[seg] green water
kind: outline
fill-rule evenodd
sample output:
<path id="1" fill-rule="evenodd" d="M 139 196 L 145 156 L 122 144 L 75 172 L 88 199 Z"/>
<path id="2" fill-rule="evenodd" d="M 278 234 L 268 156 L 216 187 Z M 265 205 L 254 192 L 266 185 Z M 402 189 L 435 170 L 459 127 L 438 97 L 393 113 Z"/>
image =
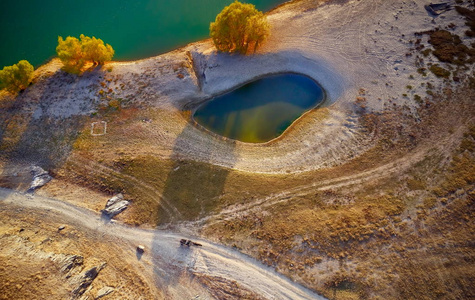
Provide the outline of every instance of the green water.
<path id="1" fill-rule="evenodd" d="M 211 131 L 226 137 L 244 142 L 257 143 L 266 142 L 281 135 L 291 124 L 305 112 L 319 105 L 325 99 L 325 94 L 322 88 L 310 78 L 302 75 L 294 74 L 282 74 L 271 76 L 254 81 L 226 94 L 214 98 L 199 107 L 193 117 L 197 123 Z"/>
<path id="2" fill-rule="evenodd" d="M 116 53 L 114 60 L 127 60 L 138 59 L 157 55 L 208 37 L 209 31 L 209 26 L 221 9 L 233 2 L 232 0 L 182 0 L 178 1 L 164 0 L 28 0 L 14 1 L 10 0 L 1 0 L 0 5 L 0 22 L 1 26 L 0 35 L 0 68 L 6 65 L 12 65 L 22 59 L 26 59 L 36 66 L 42 64 L 54 56 L 58 36 L 74 36 L 78 37 L 81 33 L 90 36 L 95 36 L 112 45 Z M 266 11 L 279 4 L 285 0 L 253 0 L 247 2 L 255 4 L 258 9 Z"/>

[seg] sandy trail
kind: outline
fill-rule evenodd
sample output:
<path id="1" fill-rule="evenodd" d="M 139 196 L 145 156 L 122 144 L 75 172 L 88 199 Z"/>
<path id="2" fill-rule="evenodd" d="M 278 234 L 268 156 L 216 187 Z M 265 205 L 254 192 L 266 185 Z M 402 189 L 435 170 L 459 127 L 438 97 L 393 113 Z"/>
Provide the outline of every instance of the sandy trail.
<path id="1" fill-rule="evenodd" d="M 246 215 L 253 212 L 257 212 L 273 206 L 282 202 L 288 201 L 296 197 L 307 195 L 314 192 L 348 187 L 365 183 L 388 177 L 394 174 L 399 174 L 411 167 L 416 162 L 420 161 L 427 153 L 428 149 L 424 148 L 418 151 L 389 163 L 378 166 L 371 169 L 346 176 L 336 178 L 299 186 L 277 193 L 255 200 L 250 203 L 234 205 L 215 214 L 190 223 L 201 225 L 205 224 L 209 225 L 226 220 L 233 219 L 240 215 Z"/>
<path id="2" fill-rule="evenodd" d="M 143 244 L 147 246 L 143 259 L 150 260 L 154 265 L 154 270 L 163 271 L 164 280 L 170 280 L 186 271 L 193 274 L 222 277 L 228 280 L 235 281 L 241 286 L 267 299 L 326 299 L 291 281 L 255 260 L 229 248 L 200 239 L 166 231 L 135 228 L 113 222 L 106 222 L 96 213 L 54 199 L 32 195 L 27 195 L 10 190 L 1 188 L 0 197 L 2 203 L 28 208 L 45 210 L 61 215 L 77 227 L 81 227 L 84 232 L 93 231 L 116 238 L 120 240 L 115 246 L 121 247 L 123 251 L 131 251 L 132 245 Z M 194 247 L 188 248 L 178 246 L 181 238 L 192 239 L 202 244 L 202 247 Z M 177 272 L 169 272 L 173 269 Z"/>

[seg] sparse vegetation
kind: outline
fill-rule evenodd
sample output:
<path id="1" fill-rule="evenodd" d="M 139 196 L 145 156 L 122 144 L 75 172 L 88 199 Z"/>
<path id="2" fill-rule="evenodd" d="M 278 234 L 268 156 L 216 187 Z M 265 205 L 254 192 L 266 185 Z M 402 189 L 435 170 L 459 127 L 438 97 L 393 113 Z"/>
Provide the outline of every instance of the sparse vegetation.
<path id="1" fill-rule="evenodd" d="M 470 10 L 470 9 L 464 7 L 458 6 L 455 7 L 458 13 L 462 15 L 466 18 L 466 25 L 470 28 L 464 33 L 468 36 L 471 37 L 475 37 L 475 9 Z"/>
<path id="2" fill-rule="evenodd" d="M 425 57 L 428 57 L 432 51 L 431 49 L 426 49 L 421 52 Z"/>
<path id="3" fill-rule="evenodd" d="M 463 65 L 466 63 L 471 63 L 475 62 L 475 48 L 470 48 L 463 44 L 460 37 L 445 30 L 435 30 L 430 35 L 429 43 L 433 45 L 434 49 L 433 54 L 441 61 L 459 65 Z"/>
<path id="4" fill-rule="evenodd" d="M 418 104 L 422 104 L 422 100 L 421 96 L 420 96 L 417 94 L 414 95 L 414 99 Z"/>
<path id="5" fill-rule="evenodd" d="M 391 177 L 375 182 L 368 181 L 359 191 L 343 189 L 311 192 L 305 195 L 301 192 L 290 200 L 266 209 L 265 213 L 253 213 L 212 224 L 206 229 L 205 233 L 219 238 L 223 243 L 237 243 L 242 251 L 252 253 L 268 264 L 277 268 L 287 275 L 299 278 L 308 286 L 323 291 L 324 295 L 332 299 L 366 299 L 368 294 L 375 293 L 383 298 L 408 298 L 417 297 L 423 289 L 431 298 L 447 292 L 447 287 L 455 285 L 457 296 L 462 298 L 469 293 L 470 280 L 463 279 L 469 269 L 460 267 L 455 261 L 461 261 L 471 255 L 455 250 L 470 230 L 471 198 L 467 191 L 473 188 L 475 180 L 473 153 L 475 131 L 472 126 L 464 136 L 450 165 L 446 166 L 443 159 L 436 153 L 429 154 L 401 176 L 408 176 L 403 180 L 399 177 Z M 388 134 L 387 139 L 391 141 L 391 148 L 382 147 L 378 151 L 399 151 L 400 147 L 411 147 L 402 140 L 395 142 L 395 136 L 382 128 L 387 125 L 384 118 L 377 126 L 379 132 Z M 448 251 L 453 262 L 450 266 L 435 262 L 447 256 Z M 322 268 L 326 270 L 325 275 L 319 274 L 317 283 L 311 273 Z M 448 103 L 439 103 L 431 108 L 442 110 Z M 442 117 L 430 114 L 427 124 Z M 430 242 L 433 248 L 429 251 L 425 251 L 423 244 Z M 434 272 L 443 272 L 449 276 L 433 277 Z M 448 240 L 455 244 L 449 250 L 445 248 Z M 373 283 L 367 279 L 378 277 Z M 394 277 L 387 274 L 399 274 Z"/>
<path id="6" fill-rule="evenodd" d="M 425 68 L 418 68 L 417 71 L 418 73 L 425 77 L 426 76 L 427 76 L 426 70 L 428 69 Z"/>
<path id="7" fill-rule="evenodd" d="M 270 32 L 270 28 L 265 15 L 261 12 L 257 10 L 253 4 L 244 4 L 236 0 L 236 1 L 223 9 L 217 16 L 215 22 L 210 23 L 210 35 L 218 51 L 225 52 L 236 52 L 244 54 L 248 53 L 249 47 L 253 48 L 255 52 L 259 46 L 265 41 Z"/>
<path id="8" fill-rule="evenodd" d="M 436 64 L 429 66 L 429 69 L 432 73 L 438 77 L 449 78 L 449 77 L 451 74 L 451 72 L 441 67 L 437 64 Z"/>
<path id="9" fill-rule="evenodd" d="M 60 121 L 48 117 L 32 118 L 30 111 L 19 113 L 17 107 L 8 108 L 15 114 L 8 117 L 0 114 L 0 157 L 13 164 L 12 157 L 47 164 L 55 180 L 38 192 L 68 198 L 83 192 L 74 204 L 98 211 L 103 208 L 103 200 L 121 191 L 132 205 L 116 219 L 127 224 L 173 228 L 174 224 L 193 224 L 193 232 L 215 242 L 232 247 L 273 267 L 279 272 L 333 300 L 350 299 L 466 299 L 474 296 L 473 250 L 475 163 L 475 127 L 473 123 L 475 77 L 465 77 L 464 68 L 426 64 L 418 57 L 415 65 L 404 61 L 405 72 L 392 75 L 386 71 L 363 90 L 358 85 L 348 103 L 352 115 L 344 118 L 344 108 L 329 106 L 310 113 L 300 123 L 320 121 L 334 128 L 333 116 L 349 127 L 342 128 L 358 139 L 369 138 L 341 150 L 348 152 L 349 158 L 309 171 L 284 167 L 275 174 L 239 171 L 246 158 L 241 155 L 246 146 L 212 140 L 208 147 L 206 137 L 189 124 L 194 109 L 187 107 L 150 106 L 141 99 L 129 106 L 126 99 L 134 98 L 132 84 L 154 96 L 157 85 L 167 98 L 177 86 L 156 84 L 155 70 L 117 80 L 126 68 L 121 66 L 92 78 L 89 94 L 100 102 L 98 110 L 86 111 L 83 116 Z M 110 265 L 97 284 L 124 287 L 115 291 L 112 297 L 125 298 L 130 279 L 145 290 L 144 297 L 152 299 L 164 298 L 146 287 L 150 280 L 137 277 L 133 268 L 128 269 L 124 262 L 138 262 L 128 242 L 121 248 L 108 249 L 108 244 L 97 234 L 90 235 L 100 240 L 98 249 L 81 245 L 88 235 L 74 228 L 59 232 L 51 219 L 36 228 L 35 219 L 14 219 L 15 210 L 4 209 L 7 235 L 19 235 L 18 228 L 26 228 L 25 237 L 50 252 L 53 244 L 64 253 L 95 254 Z M 192 276 L 195 283 L 203 283 L 214 297 L 259 298 L 236 282 L 205 275 Z M 185 86 L 191 77 L 187 66 L 155 60 L 153 66 L 163 63 L 170 71 L 164 75 Z M 214 160 L 221 150 L 236 153 L 237 167 L 222 167 Z M 30 287 L 17 288 L 24 280 L 19 276 L 10 280 L 7 297 L 26 295 Z M 111 122 L 106 135 L 93 136 L 91 123 L 103 121 Z M 188 152 L 196 137 L 205 140 L 198 159 Z M 0 279 L 9 278 L 14 260 L 1 259 L 7 268 L 0 269 Z M 407 81 L 407 74 L 415 69 L 423 76 L 427 75 L 425 66 L 439 78 L 430 77 L 430 82 L 413 72 Z M 2 174 L 0 186 L 8 186 L 18 177 Z M 58 99 L 65 97 L 77 77 L 55 72 L 72 83 Z M 303 151 L 320 151 L 319 145 L 309 142 Z M 48 273 L 54 273 L 53 265 L 47 265 L 40 275 L 48 279 Z M 446 86 L 451 75 L 458 74 L 462 80 Z M 146 245 L 145 264 L 156 244 Z M 95 299 L 98 288 L 96 284 L 88 296 Z M 378 92 L 385 83 L 390 94 Z M 34 263 L 34 270 L 40 270 L 42 263 Z M 462 61 L 458 53 L 449 59 Z M 31 277 L 32 286 L 39 285 L 35 277 Z M 257 45 L 246 45 L 246 53 Z M 449 48 L 444 48 L 442 54 L 450 54 Z M 307 163 L 317 164 L 305 155 Z M 364 151 L 358 152 L 356 147 L 364 147 Z M 297 130 L 309 129 L 301 125 Z"/>

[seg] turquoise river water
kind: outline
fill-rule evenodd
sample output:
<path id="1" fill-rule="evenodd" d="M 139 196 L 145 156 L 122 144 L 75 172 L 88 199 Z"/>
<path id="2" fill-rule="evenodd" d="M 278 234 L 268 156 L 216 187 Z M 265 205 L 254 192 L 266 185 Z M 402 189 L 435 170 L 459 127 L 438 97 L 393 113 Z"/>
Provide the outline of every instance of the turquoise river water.
<path id="1" fill-rule="evenodd" d="M 0 3 L 0 69 L 7 65 L 12 65 L 22 59 L 26 59 L 36 67 L 42 64 L 55 55 L 55 50 L 58 36 L 78 36 L 82 34 L 99 38 L 112 45 L 116 53 L 114 60 L 132 60 L 157 55 L 208 37 L 209 33 L 209 25 L 223 8 L 234 0 L 182 0 L 178 1 L 164 0 L 82 0 L 78 1 L 68 0 L 23 0 L 19 1 L 3 0 Z M 255 4 L 259 10 L 266 11 L 285 1 L 281 0 L 253 0 L 247 2 Z"/>

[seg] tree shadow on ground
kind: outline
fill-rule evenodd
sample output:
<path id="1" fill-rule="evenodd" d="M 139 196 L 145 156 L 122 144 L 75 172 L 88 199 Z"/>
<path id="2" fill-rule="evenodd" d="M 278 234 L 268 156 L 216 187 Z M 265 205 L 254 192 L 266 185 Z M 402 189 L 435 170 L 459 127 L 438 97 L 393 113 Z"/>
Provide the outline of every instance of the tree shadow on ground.
<path id="1" fill-rule="evenodd" d="M 49 172 L 62 166 L 69 156 L 79 132 L 88 121 L 88 117 L 69 114 L 68 107 L 61 103 L 65 99 L 76 101 L 75 96 L 78 91 L 78 87 L 86 82 L 96 82 L 95 78 L 100 76 L 100 72 L 95 71 L 86 73 L 81 76 L 69 74 L 62 71 L 57 71 L 50 76 L 42 79 L 18 95 L 10 105 L 0 108 L 0 160 L 3 165 L 0 174 L 0 186 L 24 192 L 28 187 L 32 179 L 30 172 L 31 166 L 38 166 Z M 51 110 L 57 110 L 59 105 L 66 112 L 64 117 L 60 114 L 52 115 Z"/>
<path id="2" fill-rule="evenodd" d="M 158 207 L 158 215 L 157 224 L 161 224 L 171 222 L 172 224 L 182 221 L 192 221 L 207 215 L 221 205 L 220 198 L 225 188 L 227 177 L 231 170 L 213 165 L 214 158 L 220 155 L 215 144 L 211 143 L 205 147 L 192 149 L 198 152 L 203 161 L 199 162 L 189 160 L 187 156 L 183 156 L 184 150 L 193 147 L 199 147 L 191 144 L 190 136 L 195 135 L 198 129 L 188 123 L 176 140 L 174 147 L 172 158 L 174 162 L 172 168 L 170 168 L 163 191 L 163 199 L 168 202 L 168 210 L 162 206 Z M 176 239 L 176 252 L 173 257 L 177 261 L 181 261 L 186 265 L 185 270 L 181 269 L 177 269 L 168 274 L 164 274 L 160 268 L 156 267 L 154 271 L 157 281 L 161 283 L 161 287 L 165 292 L 171 286 L 176 286 L 181 284 L 177 280 L 186 273 L 187 268 L 193 267 L 193 263 L 196 259 L 195 255 L 197 250 L 195 246 L 180 245 L 180 240 Z M 157 243 L 158 236 L 153 239 L 152 252 L 161 246 Z"/>

